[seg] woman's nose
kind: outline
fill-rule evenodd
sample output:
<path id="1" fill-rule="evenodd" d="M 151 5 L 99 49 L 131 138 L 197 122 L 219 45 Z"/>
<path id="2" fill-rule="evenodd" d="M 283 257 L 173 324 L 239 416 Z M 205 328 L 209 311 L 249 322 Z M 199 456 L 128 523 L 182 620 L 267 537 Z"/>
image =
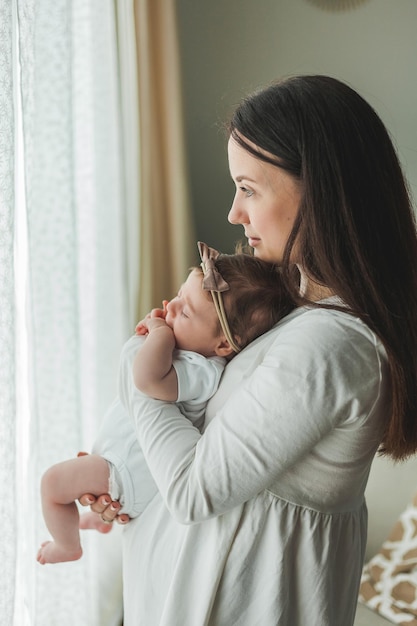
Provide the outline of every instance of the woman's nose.
<path id="1" fill-rule="evenodd" d="M 232 224 L 244 224 L 248 222 L 246 213 L 241 209 L 235 195 L 235 197 L 231 207 L 228 214 L 228 221 Z"/>

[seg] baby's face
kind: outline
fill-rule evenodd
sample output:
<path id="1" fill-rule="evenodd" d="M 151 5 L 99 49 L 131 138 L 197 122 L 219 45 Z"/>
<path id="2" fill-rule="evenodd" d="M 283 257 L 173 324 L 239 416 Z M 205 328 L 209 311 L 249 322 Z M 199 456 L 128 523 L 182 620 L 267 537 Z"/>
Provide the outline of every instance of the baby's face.
<path id="1" fill-rule="evenodd" d="M 167 304 L 165 321 L 172 329 L 175 336 L 177 348 L 197 352 L 207 357 L 215 355 L 215 349 L 219 339 L 218 318 L 210 292 L 203 290 L 202 285 L 202 273 L 196 269 L 191 271 L 187 279 L 180 288 L 178 295 Z"/>

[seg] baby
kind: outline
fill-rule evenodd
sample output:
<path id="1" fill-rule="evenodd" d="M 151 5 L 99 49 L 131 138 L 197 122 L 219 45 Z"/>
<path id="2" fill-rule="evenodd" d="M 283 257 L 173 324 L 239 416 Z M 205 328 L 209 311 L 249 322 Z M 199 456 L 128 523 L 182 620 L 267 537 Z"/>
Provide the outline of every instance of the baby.
<path id="1" fill-rule="evenodd" d="M 203 426 L 206 403 L 216 390 L 226 363 L 249 343 L 268 330 L 293 309 L 294 305 L 282 281 L 277 267 L 247 254 L 223 255 L 199 241 L 198 245 L 202 262 L 200 268 L 193 268 L 174 299 L 163 302 L 163 309 L 155 309 L 136 326 L 136 333 L 122 348 L 131 352 L 133 365 L 132 370 L 119 372 L 119 391 L 126 382 L 126 378 L 133 375 L 138 396 L 145 395 L 166 402 L 178 402 L 182 412 L 199 430 Z M 86 493 L 97 495 L 108 493 L 123 506 L 121 510 L 132 518 L 141 513 L 156 493 L 157 488 L 150 473 L 135 434 L 133 423 L 118 396 L 104 416 L 92 453 L 59 463 L 48 469 L 42 477 L 41 492 L 44 519 L 53 539 L 42 544 L 36 559 L 42 564 L 76 560 L 83 556 L 79 532 L 80 521 L 76 500 Z M 80 525 L 103 531 L 101 518 L 90 513 L 98 521 Z"/>

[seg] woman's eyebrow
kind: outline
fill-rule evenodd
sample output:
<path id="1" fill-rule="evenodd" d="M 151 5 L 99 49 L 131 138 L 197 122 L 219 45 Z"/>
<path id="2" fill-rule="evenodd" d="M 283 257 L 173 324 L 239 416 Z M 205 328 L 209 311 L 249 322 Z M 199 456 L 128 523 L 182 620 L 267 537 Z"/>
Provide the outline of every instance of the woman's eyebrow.
<path id="1" fill-rule="evenodd" d="M 235 178 L 236 182 L 241 182 L 244 180 L 254 183 L 257 181 L 245 175 L 240 175 Z"/>

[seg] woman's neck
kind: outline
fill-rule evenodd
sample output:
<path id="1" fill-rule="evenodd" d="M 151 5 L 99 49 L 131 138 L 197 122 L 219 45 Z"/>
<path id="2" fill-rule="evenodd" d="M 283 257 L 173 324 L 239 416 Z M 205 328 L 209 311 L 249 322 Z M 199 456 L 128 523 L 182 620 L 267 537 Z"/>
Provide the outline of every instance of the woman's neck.
<path id="1" fill-rule="evenodd" d="M 316 282 L 309 278 L 302 268 L 299 267 L 300 275 L 300 294 L 304 297 L 313 302 L 317 302 L 324 299 L 329 297 L 335 295 L 333 291 L 329 288 Z"/>

